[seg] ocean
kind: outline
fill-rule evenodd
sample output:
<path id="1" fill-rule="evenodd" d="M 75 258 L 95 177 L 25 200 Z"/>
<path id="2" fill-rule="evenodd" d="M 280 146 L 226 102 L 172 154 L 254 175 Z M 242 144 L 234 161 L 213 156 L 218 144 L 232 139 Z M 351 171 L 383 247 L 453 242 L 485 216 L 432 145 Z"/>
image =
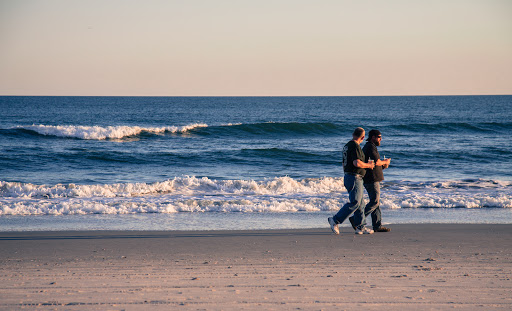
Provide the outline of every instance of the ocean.
<path id="1" fill-rule="evenodd" d="M 187 230 L 307 228 L 328 227 L 326 218 L 336 212 L 347 199 L 341 164 L 341 148 L 350 140 L 353 128 L 379 129 L 383 136 L 380 154 L 392 159 L 391 166 L 384 171 L 381 200 L 385 223 L 449 223 L 512 223 L 512 96 L 411 96 L 389 97 L 34 97 L 0 96 L 0 231 L 67 230 Z"/>

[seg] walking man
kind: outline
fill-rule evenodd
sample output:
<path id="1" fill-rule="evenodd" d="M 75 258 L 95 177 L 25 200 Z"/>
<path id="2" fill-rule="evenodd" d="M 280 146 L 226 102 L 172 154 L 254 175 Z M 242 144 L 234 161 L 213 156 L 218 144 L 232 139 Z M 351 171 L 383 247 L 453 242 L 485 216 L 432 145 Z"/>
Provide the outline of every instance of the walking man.
<path id="1" fill-rule="evenodd" d="M 354 130 L 353 135 L 353 139 L 346 144 L 343 149 L 343 159 L 344 181 L 344 185 L 348 192 L 349 196 L 349 202 L 344 205 L 335 216 L 327 218 L 331 228 L 335 234 L 339 234 L 339 230 L 338 225 L 342 223 L 350 216 L 354 213 L 354 223 L 356 226 L 356 234 L 372 234 L 373 230 L 366 228 L 364 224 L 363 193 L 363 177 L 366 173 L 366 169 L 374 169 L 375 163 L 365 163 L 365 156 L 359 144 L 364 140 L 365 134 L 364 129 L 359 127 Z"/>
<path id="2" fill-rule="evenodd" d="M 382 221 L 380 205 L 380 182 L 384 180 L 383 170 L 389 166 L 391 159 L 380 160 L 380 156 L 377 147 L 380 146 L 382 138 L 381 133 L 379 130 L 372 129 L 369 133 L 367 142 L 363 148 L 366 162 L 371 159 L 375 161 L 375 165 L 374 169 L 367 169 L 363 179 L 364 185 L 370 200 L 364 210 L 364 225 L 366 225 L 365 217 L 371 214 L 373 230 L 376 232 L 389 232 L 391 229 L 382 226 Z M 350 217 L 349 219 L 354 229 L 357 229 L 357 219 Z"/>

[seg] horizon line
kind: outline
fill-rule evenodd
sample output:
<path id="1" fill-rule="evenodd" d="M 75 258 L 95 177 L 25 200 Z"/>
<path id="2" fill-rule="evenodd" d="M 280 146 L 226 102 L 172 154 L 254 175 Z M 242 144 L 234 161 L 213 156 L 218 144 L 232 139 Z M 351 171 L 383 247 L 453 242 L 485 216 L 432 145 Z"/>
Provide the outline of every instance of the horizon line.
<path id="1" fill-rule="evenodd" d="M 438 97 L 461 96 L 511 96 L 512 93 L 508 94 L 446 94 L 414 95 L 6 95 L 0 94 L 0 97 L 184 97 L 182 98 L 189 97 L 247 97 L 428 97 Z"/>

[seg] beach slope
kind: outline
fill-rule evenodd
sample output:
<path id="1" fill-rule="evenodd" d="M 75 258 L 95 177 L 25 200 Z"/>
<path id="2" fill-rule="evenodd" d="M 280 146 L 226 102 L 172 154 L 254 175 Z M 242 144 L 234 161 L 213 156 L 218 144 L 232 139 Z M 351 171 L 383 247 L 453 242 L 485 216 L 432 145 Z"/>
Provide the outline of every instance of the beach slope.
<path id="1" fill-rule="evenodd" d="M 358 236 L 350 229 L 343 226 L 339 236 L 332 234 L 329 228 L 297 230 L 229 231 L 112 231 L 0 232 L 0 309 L 79 310 L 166 310 L 170 309 L 187 310 L 337 310 L 361 308 L 368 310 L 445 310 L 459 308 L 466 310 L 511 310 L 512 303 L 512 225 L 423 224 L 419 225 L 392 225 L 392 232 Z"/>

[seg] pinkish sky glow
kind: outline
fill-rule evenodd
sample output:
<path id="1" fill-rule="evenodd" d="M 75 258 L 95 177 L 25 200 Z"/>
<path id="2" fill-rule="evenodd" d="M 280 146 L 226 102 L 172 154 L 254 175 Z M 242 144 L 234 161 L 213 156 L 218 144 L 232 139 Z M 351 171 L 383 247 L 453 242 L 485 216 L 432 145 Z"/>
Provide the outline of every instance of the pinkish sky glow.
<path id="1" fill-rule="evenodd" d="M 512 94 L 512 0 L 434 0 L 430 1 L 410 0 L 367 1 L 329 0 L 261 0 L 255 1 L 233 0 L 142 1 L 120 0 L 101 1 L 95 0 L 0 0 L 0 95 L 102 95 L 151 96 L 302 96 Z"/>

